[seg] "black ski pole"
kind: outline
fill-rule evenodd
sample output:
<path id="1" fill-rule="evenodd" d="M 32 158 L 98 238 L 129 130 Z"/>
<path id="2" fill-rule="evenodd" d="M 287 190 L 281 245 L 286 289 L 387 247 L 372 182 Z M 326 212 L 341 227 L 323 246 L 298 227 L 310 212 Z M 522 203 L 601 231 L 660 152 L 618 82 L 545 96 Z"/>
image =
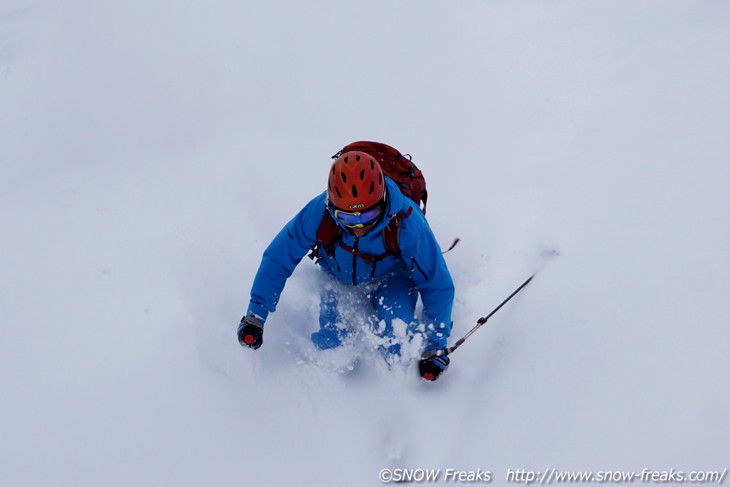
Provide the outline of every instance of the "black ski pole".
<path id="1" fill-rule="evenodd" d="M 511 299 L 525 287 L 534 278 L 535 274 L 533 274 L 500 304 L 486 316 L 479 319 L 476 325 L 452 346 L 444 349 L 444 354 L 447 355 L 452 353 L 470 336 L 480 327 L 484 324 L 500 309 Z"/>

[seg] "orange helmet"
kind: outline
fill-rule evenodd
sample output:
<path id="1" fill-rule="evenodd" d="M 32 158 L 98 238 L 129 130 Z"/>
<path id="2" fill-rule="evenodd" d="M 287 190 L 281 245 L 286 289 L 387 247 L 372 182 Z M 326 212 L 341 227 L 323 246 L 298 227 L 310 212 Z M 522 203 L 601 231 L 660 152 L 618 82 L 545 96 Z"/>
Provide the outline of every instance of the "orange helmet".
<path id="1" fill-rule="evenodd" d="M 333 164 L 329 173 L 328 188 L 328 193 L 331 204 L 342 210 L 348 211 L 366 209 L 374 206 L 383 199 L 385 192 L 385 184 L 383 172 L 378 162 L 367 153 L 358 151 L 350 151 L 339 156 Z"/>

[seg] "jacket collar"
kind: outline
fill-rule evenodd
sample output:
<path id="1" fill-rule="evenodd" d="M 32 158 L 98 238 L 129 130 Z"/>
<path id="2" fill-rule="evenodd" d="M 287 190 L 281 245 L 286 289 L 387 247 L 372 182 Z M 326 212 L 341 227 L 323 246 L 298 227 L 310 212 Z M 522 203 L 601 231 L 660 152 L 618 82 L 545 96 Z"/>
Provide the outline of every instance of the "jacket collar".
<path id="1" fill-rule="evenodd" d="M 364 237 L 367 237 L 373 234 L 380 235 L 384 229 L 395 216 L 403 210 L 404 200 L 404 196 L 401 192 L 397 184 L 393 180 L 386 176 L 385 178 L 386 186 L 386 206 L 385 215 L 378 224 L 371 229 Z M 339 227 L 346 232 L 350 233 L 348 229 L 338 221 L 333 212 L 327 204 L 328 211 Z"/>

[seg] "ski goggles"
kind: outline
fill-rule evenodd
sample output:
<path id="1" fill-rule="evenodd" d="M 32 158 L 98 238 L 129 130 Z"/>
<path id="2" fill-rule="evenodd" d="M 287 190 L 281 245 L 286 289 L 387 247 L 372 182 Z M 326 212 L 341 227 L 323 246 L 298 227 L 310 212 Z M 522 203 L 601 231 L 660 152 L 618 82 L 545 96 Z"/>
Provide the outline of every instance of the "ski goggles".
<path id="1" fill-rule="evenodd" d="M 349 228 L 360 228 L 370 225 L 378 220 L 383 211 L 382 205 L 378 205 L 363 211 L 347 212 L 339 209 L 333 208 L 333 213 L 335 217 L 340 223 Z"/>

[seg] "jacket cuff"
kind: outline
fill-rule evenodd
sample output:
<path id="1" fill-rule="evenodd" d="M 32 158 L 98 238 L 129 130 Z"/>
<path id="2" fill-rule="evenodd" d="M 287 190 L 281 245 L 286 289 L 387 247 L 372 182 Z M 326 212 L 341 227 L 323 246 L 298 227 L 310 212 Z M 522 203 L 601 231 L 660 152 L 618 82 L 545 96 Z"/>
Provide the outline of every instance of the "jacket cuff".
<path id="1" fill-rule="evenodd" d="M 265 323 L 267 316 L 268 318 L 269 311 L 262 306 L 258 304 L 251 302 L 249 305 L 247 312 L 247 315 L 253 315 L 261 321 L 262 325 Z"/>
<path id="2" fill-rule="evenodd" d="M 426 325 L 425 339 L 426 343 L 424 351 L 443 349 L 447 347 L 447 343 L 451 330 L 451 326 L 449 323 L 448 327 L 445 323 L 440 323 L 437 325 Z"/>
<path id="3" fill-rule="evenodd" d="M 447 340 L 448 336 L 446 334 L 438 332 L 434 332 L 427 336 L 426 341 L 426 345 L 423 351 L 438 350 L 446 348 L 447 344 Z"/>

